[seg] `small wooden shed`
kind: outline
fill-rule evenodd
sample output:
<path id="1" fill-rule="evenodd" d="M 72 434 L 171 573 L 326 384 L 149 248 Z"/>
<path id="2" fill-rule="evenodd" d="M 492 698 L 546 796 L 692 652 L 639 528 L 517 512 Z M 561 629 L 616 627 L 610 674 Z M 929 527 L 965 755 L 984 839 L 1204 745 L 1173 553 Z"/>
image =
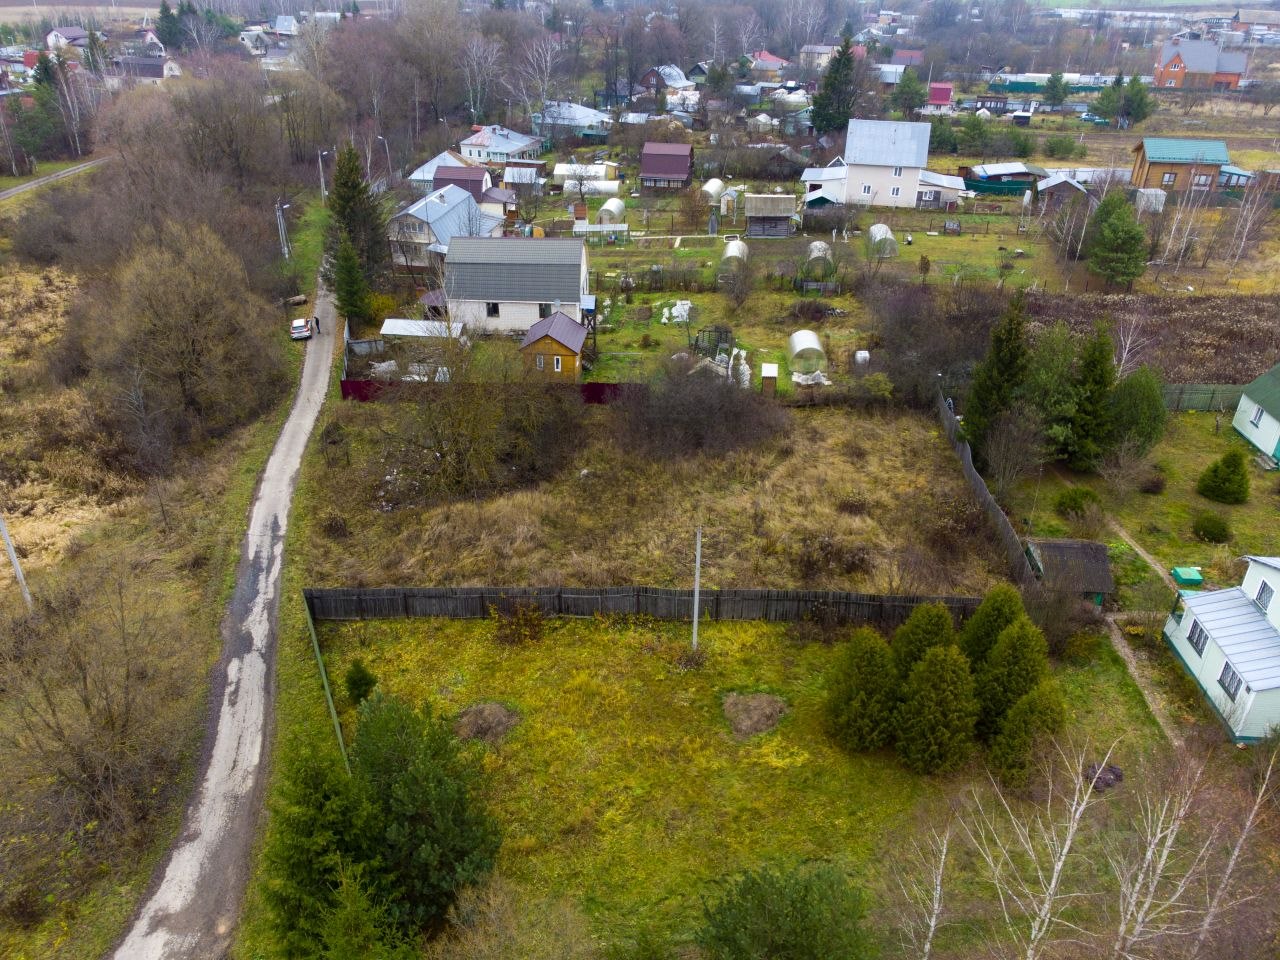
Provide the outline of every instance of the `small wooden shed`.
<path id="1" fill-rule="evenodd" d="M 520 346 L 525 372 L 555 382 L 576 382 L 581 372 L 581 356 L 587 333 L 587 328 L 562 312 L 554 312 L 549 316 L 538 321 L 530 327 Z"/>
<path id="2" fill-rule="evenodd" d="M 789 194 L 749 194 L 745 198 L 745 215 L 747 223 L 746 235 L 752 237 L 786 237 L 792 233 L 797 206 L 796 196 Z"/>

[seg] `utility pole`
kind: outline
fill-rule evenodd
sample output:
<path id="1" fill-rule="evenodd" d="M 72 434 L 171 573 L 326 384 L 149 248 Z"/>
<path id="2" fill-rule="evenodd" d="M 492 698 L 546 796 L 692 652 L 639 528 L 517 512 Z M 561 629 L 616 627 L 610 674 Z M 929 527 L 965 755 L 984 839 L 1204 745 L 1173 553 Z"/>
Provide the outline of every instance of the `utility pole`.
<path id="1" fill-rule="evenodd" d="M 282 256 L 287 262 L 291 257 L 291 251 L 289 243 L 287 229 L 284 214 L 284 210 L 289 209 L 289 204 L 284 203 L 278 198 L 275 204 L 275 209 L 278 231 L 281 248 Z"/>
<path id="2" fill-rule="evenodd" d="M 6 551 L 14 570 L 19 587 L 29 612 L 34 613 L 34 604 L 23 574 L 18 556 L 9 534 L 3 515 L 0 515 L 0 539 L 3 539 Z M 695 620 L 695 649 L 696 647 L 696 618 Z"/>
<path id="3" fill-rule="evenodd" d="M 321 193 L 322 201 L 322 205 L 327 205 L 327 191 L 325 183 L 324 173 L 322 160 L 323 156 L 327 155 L 330 151 L 318 151 L 318 159 L 317 157 Z"/>
<path id="4" fill-rule="evenodd" d="M 695 653 L 698 649 L 698 636 L 700 593 L 701 538 L 701 527 L 699 526 L 696 531 L 695 562 L 695 570 L 693 600 L 693 615 L 692 648 Z"/>

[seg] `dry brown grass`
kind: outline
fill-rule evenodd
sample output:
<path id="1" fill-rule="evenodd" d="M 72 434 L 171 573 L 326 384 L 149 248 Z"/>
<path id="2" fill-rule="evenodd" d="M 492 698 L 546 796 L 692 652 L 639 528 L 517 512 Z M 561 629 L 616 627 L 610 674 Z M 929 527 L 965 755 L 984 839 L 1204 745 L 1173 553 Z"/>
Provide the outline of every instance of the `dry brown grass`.
<path id="1" fill-rule="evenodd" d="M 691 576 L 694 525 L 704 528 L 703 581 L 708 587 L 812 588 L 888 592 L 925 591 L 979 593 L 999 577 L 1000 565 L 953 456 L 932 419 L 910 413 L 870 415 L 830 409 L 797 411 L 788 437 L 768 445 L 714 459 L 699 457 L 662 464 L 643 459 L 609 436 L 615 422 L 606 410 L 588 410 L 591 438 L 567 469 L 546 483 L 488 498 L 385 513 L 372 509 L 377 443 L 369 425 L 387 411 L 369 405 L 344 407 L 341 415 L 354 436 L 351 462 L 320 469 L 312 510 L 346 516 L 347 534 L 334 537 L 313 524 L 303 563 L 323 585 L 602 585 L 619 584 L 686 585 Z"/>

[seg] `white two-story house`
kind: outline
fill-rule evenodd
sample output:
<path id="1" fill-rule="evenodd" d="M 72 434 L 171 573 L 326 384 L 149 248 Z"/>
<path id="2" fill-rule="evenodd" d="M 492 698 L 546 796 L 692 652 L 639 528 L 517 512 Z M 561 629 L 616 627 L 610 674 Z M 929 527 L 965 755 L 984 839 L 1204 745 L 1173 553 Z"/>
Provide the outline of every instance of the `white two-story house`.
<path id="1" fill-rule="evenodd" d="M 564 238 L 502 238 L 454 237 L 446 255 L 444 289 L 450 317 L 474 331 L 525 333 L 539 320 L 559 311 L 578 323 L 583 321 L 583 298 L 588 296 L 588 260 L 584 240 Z"/>
<path id="2" fill-rule="evenodd" d="M 849 120 L 844 153 L 825 168 L 814 168 L 805 171 L 802 180 L 806 186 L 806 207 L 843 197 L 839 202 L 850 205 L 915 208 L 921 200 L 922 173 L 927 164 L 931 127 L 929 123 L 865 120 Z M 923 188 L 926 193 L 936 188 L 927 183 Z"/>
<path id="3" fill-rule="evenodd" d="M 1248 556 L 1248 568 L 1240 586 L 1207 592 L 1181 591 L 1164 630 L 1164 636 L 1237 742 L 1256 742 L 1266 737 L 1273 728 L 1280 727 L 1280 597 L 1280 557 Z"/>

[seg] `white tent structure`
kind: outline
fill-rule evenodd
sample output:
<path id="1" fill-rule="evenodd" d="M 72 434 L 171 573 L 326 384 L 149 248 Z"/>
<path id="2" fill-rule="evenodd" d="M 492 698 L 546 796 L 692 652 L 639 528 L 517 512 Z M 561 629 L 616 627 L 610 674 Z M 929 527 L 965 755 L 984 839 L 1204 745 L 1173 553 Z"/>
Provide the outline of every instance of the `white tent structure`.
<path id="1" fill-rule="evenodd" d="M 582 186 L 581 192 L 587 196 L 615 196 L 620 192 L 621 181 L 613 180 L 601 180 L 599 181 L 586 181 Z M 565 196 L 575 196 L 580 193 L 579 182 L 575 180 L 565 181 L 563 191 Z"/>
<path id="2" fill-rule="evenodd" d="M 799 330 L 790 336 L 788 342 L 789 366 L 793 373 L 810 374 L 818 372 L 826 365 L 826 356 L 817 333 L 809 330 Z"/>
<path id="3" fill-rule="evenodd" d="M 826 241 L 816 240 L 809 244 L 803 271 L 806 277 L 822 279 L 834 272 L 834 261 L 830 245 Z"/>
<path id="4" fill-rule="evenodd" d="M 721 260 L 721 267 L 738 267 L 746 264 L 748 257 L 748 246 L 741 240 L 734 240 L 725 244 Z"/>
<path id="5" fill-rule="evenodd" d="M 597 214 L 596 220 L 597 224 L 616 224 L 625 222 L 625 209 L 623 201 L 617 197 L 610 197 L 601 207 Z"/>
<path id="6" fill-rule="evenodd" d="M 704 199 L 709 204 L 717 204 L 725 189 L 725 185 L 722 180 L 716 178 L 712 178 L 705 183 L 701 189 Z"/>
<path id="7" fill-rule="evenodd" d="M 872 255 L 880 259 L 887 259 L 898 255 L 898 245 L 890 228 L 884 224 L 873 224 L 868 231 L 868 242 Z"/>

